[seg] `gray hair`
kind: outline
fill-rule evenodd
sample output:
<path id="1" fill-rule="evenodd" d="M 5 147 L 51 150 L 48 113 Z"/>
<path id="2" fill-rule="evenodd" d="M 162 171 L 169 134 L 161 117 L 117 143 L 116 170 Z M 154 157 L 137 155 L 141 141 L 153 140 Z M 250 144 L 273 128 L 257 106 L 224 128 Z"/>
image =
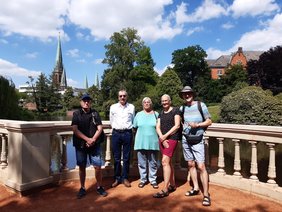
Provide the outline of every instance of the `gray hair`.
<path id="1" fill-rule="evenodd" d="M 143 105 L 145 101 L 149 101 L 151 106 L 152 104 L 152 100 L 148 97 L 144 97 L 142 101 L 142 103 Z"/>
<path id="2" fill-rule="evenodd" d="M 168 100 L 171 101 L 171 97 L 167 94 L 163 94 L 165 95 L 162 95 L 161 100 L 163 97 L 167 97 Z"/>

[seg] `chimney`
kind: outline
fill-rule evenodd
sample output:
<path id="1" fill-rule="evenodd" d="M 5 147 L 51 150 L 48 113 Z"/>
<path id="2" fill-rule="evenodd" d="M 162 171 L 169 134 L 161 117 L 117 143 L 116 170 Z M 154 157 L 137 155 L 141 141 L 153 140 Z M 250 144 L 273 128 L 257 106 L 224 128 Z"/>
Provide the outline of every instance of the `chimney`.
<path id="1" fill-rule="evenodd" d="M 236 52 L 240 53 L 243 53 L 242 47 L 238 47 L 238 51 Z"/>

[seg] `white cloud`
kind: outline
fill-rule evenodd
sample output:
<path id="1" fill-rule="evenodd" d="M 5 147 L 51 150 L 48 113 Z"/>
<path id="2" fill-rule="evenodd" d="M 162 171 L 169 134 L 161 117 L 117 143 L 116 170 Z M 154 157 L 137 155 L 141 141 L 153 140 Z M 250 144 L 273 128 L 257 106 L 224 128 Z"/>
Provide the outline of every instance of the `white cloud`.
<path id="1" fill-rule="evenodd" d="M 204 30 L 204 28 L 202 27 L 195 27 L 195 28 L 188 30 L 187 35 L 189 36 L 196 32 L 200 32 Z"/>
<path id="2" fill-rule="evenodd" d="M 67 55 L 71 57 L 75 58 L 79 57 L 79 50 L 77 49 L 71 49 L 67 51 L 66 55 Z"/>
<path id="3" fill-rule="evenodd" d="M 4 39 L 0 39 L 0 43 L 7 44 L 8 44 L 8 41 Z"/>
<path id="4" fill-rule="evenodd" d="M 275 0 L 235 0 L 229 9 L 233 15 L 234 17 L 247 16 L 268 15 L 272 13 L 272 12 L 279 11 L 279 6 L 276 2 L 275 4 Z"/>
<path id="5" fill-rule="evenodd" d="M 234 25 L 232 23 L 228 22 L 229 23 L 222 24 L 221 27 L 228 30 L 229 29 L 234 28 Z"/>
<path id="6" fill-rule="evenodd" d="M 79 83 L 76 81 L 70 78 L 67 78 L 67 85 L 73 87 L 77 87 Z"/>
<path id="7" fill-rule="evenodd" d="M 92 35 L 97 39 L 109 39 L 113 32 L 129 27 L 133 27 L 138 30 L 139 35 L 145 40 L 153 41 L 159 39 L 169 39 L 182 32 L 181 27 L 172 24 L 171 16 L 165 17 L 164 10 L 165 6 L 172 4 L 172 0 L 160 0 L 156 1 L 148 0 L 141 0 L 137 1 L 127 0 L 118 1 L 114 0 L 100 1 L 87 1 L 73 0 L 70 5 L 69 16 L 70 21 L 84 29 L 85 28 L 90 30 Z"/>
<path id="8" fill-rule="evenodd" d="M 39 52 L 34 52 L 30 53 L 26 53 L 25 56 L 26 58 L 35 59 L 37 57 L 38 53 Z"/>
<path id="9" fill-rule="evenodd" d="M 77 60 L 76 61 L 76 62 L 81 63 L 86 63 L 86 60 L 84 59 L 79 59 Z"/>
<path id="10" fill-rule="evenodd" d="M 173 68 L 174 66 L 174 64 L 170 64 L 166 66 L 161 69 L 159 69 L 155 67 L 154 66 L 154 70 L 159 74 L 160 77 L 168 68 Z"/>
<path id="11" fill-rule="evenodd" d="M 224 51 L 219 50 L 214 48 L 209 48 L 206 50 L 207 56 L 208 54 L 207 59 L 216 59 L 222 55 L 226 55 L 230 54 L 230 52 Z"/>
<path id="12" fill-rule="evenodd" d="M 102 64 L 103 59 L 98 58 L 100 59 L 96 59 L 92 62 L 95 64 Z"/>
<path id="13" fill-rule="evenodd" d="M 53 0 L 44 1 L 30 0 L 22 0 L 20 1 L 5 1 L 5 3 L 2 3 L 0 9 L 0 29 L 5 35 L 9 35 L 15 33 L 27 36 L 38 38 L 42 40 L 47 41 L 51 37 L 57 37 L 59 29 L 62 29 L 62 27 L 65 23 L 63 16 L 66 15 L 69 0 L 59 0 L 61 1 Z"/>
<path id="14" fill-rule="evenodd" d="M 262 25 L 266 27 L 265 28 L 252 31 L 246 33 L 242 35 L 240 39 L 234 43 L 234 45 L 229 49 L 225 51 L 217 50 L 219 49 L 210 48 L 206 50 L 207 54 L 208 54 L 208 58 L 213 59 L 215 59 L 221 55 L 228 54 L 237 50 L 239 46 L 240 47 L 243 47 L 243 50 L 268 51 L 271 47 L 274 47 L 282 44 L 282 12 L 281 14 L 277 14 L 273 19 L 270 19 Z"/>
<path id="15" fill-rule="evenodd" d="M 244 47 L 244 49 L 253 50 L 259 50 L 263 51 L 267 50 L 271 47 L 277 46 L 282 44 L 282 13 L 276 15 L 273 19 L 268 20 L 266 23 L 267 24 L 266 28 L 258 30 L 251 31 L 246 33 L 241 37 L 239 41 L 237 41 L 232 49 L 233 50 L 235 50 L 240 46 Z"/>
<path id="16" fill-rule="evenodd" d="M 196 9 L 193 13 L 189 14 L 187 14 L 187 4 L 183 3 L 178 7 L 176 13 L 175 12 L 176 19 L 178 24 L 182 24 L 188 22 L 196 23 L 197 22 L 201 22 L 215 18 L 217 18 L 223 15 L 227 15 L 228 13 L 224 5 L 222 5 L 213 0 L 205 0 L 201 6 Z"/>
<path id="17" fill-rule="evenodd" d="M 34 77 L 34 78 L 39 76 L 41 72 L 39 71 L 35 71 L 26 69 L 18 66 L 18 64 L 12 63 L 3 59 L 0 58 L 0 75 L 5 76 L 12 77 L 24 77 L 28 78 L 28 76 L 30 76 Z"/>

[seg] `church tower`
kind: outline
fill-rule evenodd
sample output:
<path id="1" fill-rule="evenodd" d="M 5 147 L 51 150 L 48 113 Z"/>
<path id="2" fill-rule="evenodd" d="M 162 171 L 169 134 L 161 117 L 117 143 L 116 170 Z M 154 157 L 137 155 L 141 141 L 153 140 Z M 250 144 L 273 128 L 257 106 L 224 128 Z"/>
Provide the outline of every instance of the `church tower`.
<path id="1" fill-rule="evenodd" d="M 57 48 L 57 53 L 56 57 L 55 66 L 52 74 L 53 78 L 53 82 L 55 85 L 59 90 L 63 90 L 66 89 L 67 85 L 66 76 L 66 72 L 63 65 L 63 61 L 62 54 L 61 45 L 60 36 L 59 36 Z"/>

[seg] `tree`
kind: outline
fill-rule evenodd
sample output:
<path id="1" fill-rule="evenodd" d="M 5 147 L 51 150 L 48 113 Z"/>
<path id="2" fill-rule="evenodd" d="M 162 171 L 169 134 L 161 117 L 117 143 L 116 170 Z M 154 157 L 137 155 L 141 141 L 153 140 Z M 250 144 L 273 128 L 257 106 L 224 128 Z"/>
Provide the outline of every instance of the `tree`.
<path id="1" fill-rule="evenodd" d="M 103 63 L 108 64 L 108 68 L 105 71 L 102 77 L 101 88 L 102 94 L 105 103 L 108 100 L 116 100 L 118 91 L 121 89 L 126 89 L 129 94 L 130 101 L 135 101 L 141 94 L 145 93 L 148 89 L 149 85 L 155 85 L 157 81 L 158 77 L 153 68 L 154 66 L 154 62 L 151 56 L 150 48 L 146 46 L 139 36 L 137 34 L 137 30 L 129 28 L 122 30 L 120 33 L 116 32 L 112 35 L 110 39 L 111 43 L 105 46 L 106 50 L 106 57 L 103 61 Z"/>
<path id="2" fill-rule="evenodd" d="M 181 98 L 179 97 L 179 93 L 183 87 L 181 81 L 178 76 L 173 69 L 169 68 L 162 74 L 157 84 L 155 89 L 156 89 L 158 96 L 159 97 L 158 102 L 160 102 L 160 98 L 163 94 L 167 94 L 171 97 L 173 105 L 178 106 L 182 104 L 183 104 L 183 102 Z"/>
<path id="3" fill-rule="evenodd" d="M 67 87 L 64 93 L 63 98 L 63 102 L 62 100 L 63 107 L 67 110 L 71 110 L 72 108 L 72 107 L 71 103 L 74 97 L 74 95 L 73 88 L 71 87 Z"/>
<path id="4" fill-rule="evenodd" d="M 210 71 L 207 64 L 205 59 L 207 56 L 206 52 L 198 45 L 194 45 L 196 46 L 191 46 L 186 48 L 177 50 L 172 53 L 172 62 L 174 65 L 174 69 L 177 74 L 181 80 L 182 84 L 184 85 L 188 85 L 192 87 L 194 87 L 197 83 L 200 77 L 209 76 L 210 78 Z"/>
<path id="5" fill-rule="evenodd" d="M 261 87 L 249 86 L 237 91 L 231 93 L 223 98 L 221 105 L 220 122 L 224 123 L 245 124 L 252 124 L 276 126 L 277 125 L 282 126 L 282 102 L 277 98 L 273 97 L 272 93 L 268 91 L 264 91 Z"/>
<path id="6" fill-rule="evenodd" d="M 279 94 L 277 93 L 282 92 L 282 59 L 281 61 L 282 55 L 282 46 L 276 46 L 275 48 L 271 48 L 269 51 L 265 52 L 261 55 L 260 56 L 258 61 L 252 61 L 248 62 L 247 66 L 247 70 L 249 75 L 249 80 L 251 84 L 260 86 L 264 89 L 269 89 L 275 94 Z"/>
<path id="7" fill-rule="evenodd" d="M 10 80 L 7 79 L 2 76 L 0 76 L 0 112 L 1 110 L 0 117 L 2 119 L 19 119 L 20 109 L 18 106 L 18 98 L 16 92 L 14 83 Z"/>
<path id="8" fill-rule="evenodd" d="M 33 84 L 34 79 L 31 77 L 29 77 L 30 81 L 28 83 L 32 88 L 33 92 L 32 97 L 33 95 L 33 99 L 36 104 L 37 109 L 39 113 L 53 112 L 54 111 L 60 107 L 60 94 L 56 88 L 55 83 L 54 85 L 51 81 L 52 77 L 51 75 L 49 80 L 45 75 L 46 74 L 41 73 L 38 78 L 34 85 L 34 82 Z"/>

